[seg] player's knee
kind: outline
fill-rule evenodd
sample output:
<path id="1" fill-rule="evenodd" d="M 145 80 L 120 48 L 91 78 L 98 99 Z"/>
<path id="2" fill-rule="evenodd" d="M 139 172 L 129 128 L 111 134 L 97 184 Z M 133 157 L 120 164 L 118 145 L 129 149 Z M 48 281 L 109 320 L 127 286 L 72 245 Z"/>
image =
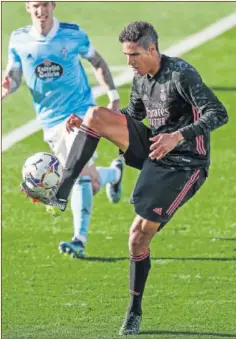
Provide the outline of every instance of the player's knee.
<path id="1" fill-rule="evenodd" d="M 130 235 L 129 239 L 128 248 L 129 246 L 129 251 L 131 254 L 135 254 L 140 247 L 141 241 L 139 240 L 141 240 L 139 236 L 138 235 L 134 233 L 135 234 Z"/>
<path id="2" fill-rule="evenodd" d="M 158 230 L 161 224 L 159 222 L 155 222 L 145 219 L 144 218 L 141 222 L 141 230 L 144 234 L 148 235 L 152 236 L 151 235 L 155 234 Z"/>
<path id="3" fill-rule="evenodd" d="M 141 255 L 147 251 L 148 251 L 151 240 L 153 236 L 157 231 L 160 226 L 160 223 L 158 223 L 150 221 L 138 216 L 135 220 L 131 228 L 129 236 L 129 250 L 131 254 L 136 255 Z"/>
<path id="4" fill-rule="evenodd" d="M 144 239 L 145 236 L 144 235 L 140 228 L 137 228 L 135 231 L 130 233 L 129 238 L 128 246 L 129 248 L 129 252 L 135 255 L 141 251 L 142 251 Z"/>
<path id="5" fill-rule="evenodd" d="M 102 107 L 96 106 L 94 106 L 89 108 L 86 114 L 85 119 L 88 123 L 89 120 L 90 125 L 92 124 L 97 126 L 95 127 L 99 127 L 103 119 Z"/>
<path id="6" fill-rule="evenodd" d="M 100 182 L 99 178 L 95 178 L 97 179 L 92 179 L 91 183 L 92 183 L 93 196 L 94 195 L 100 190 Z"/>

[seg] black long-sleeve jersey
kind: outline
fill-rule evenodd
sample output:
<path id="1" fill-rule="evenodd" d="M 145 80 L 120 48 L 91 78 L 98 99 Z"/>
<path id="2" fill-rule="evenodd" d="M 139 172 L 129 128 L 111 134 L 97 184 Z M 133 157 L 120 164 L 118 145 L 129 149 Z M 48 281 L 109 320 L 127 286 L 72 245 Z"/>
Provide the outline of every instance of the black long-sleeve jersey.
<path id="1" fill-rule="evenodd" d="M 160 161 L 165 164 L 175 166 L 187 168 L 192 167 L 208 167 L 210 163 L 210 132 L 228 122 L 228 116 L 226 110 L 223 105 L 214 94 L 203 82 L 198 72 L 190 64 L 179 58 L 174 58 L 162 55 L 160 68 L 156 75 L 152 77 L 148 75 L 134 76 L 129 105 L 125 108 L 121 110 L 122 113 L 128 115 L 137 120 L 141 121 L 147 116 L 153 136 L 163 133 L 170 133 L 178 130 L 182 133 L 184 140 L 177 144 L 177 146 Z"/>

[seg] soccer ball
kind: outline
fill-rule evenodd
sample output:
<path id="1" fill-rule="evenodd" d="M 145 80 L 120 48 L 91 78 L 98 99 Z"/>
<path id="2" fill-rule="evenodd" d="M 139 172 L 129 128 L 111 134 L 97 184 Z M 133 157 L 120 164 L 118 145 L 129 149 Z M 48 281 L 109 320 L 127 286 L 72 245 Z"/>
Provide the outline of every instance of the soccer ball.
<path id="1" fill-rule="evenodd" d="M 56 187 L 56 186 L 60 184 L 61 179 L 63 170 L 61 165 L 58 160 L 55 156 L 48 153 L 43 152 L 39 152 L 28 158 L 24 164 L 22 169 L 22 173 L 23 179 L 29 188 L 34 191 L 49 191 Z"/>

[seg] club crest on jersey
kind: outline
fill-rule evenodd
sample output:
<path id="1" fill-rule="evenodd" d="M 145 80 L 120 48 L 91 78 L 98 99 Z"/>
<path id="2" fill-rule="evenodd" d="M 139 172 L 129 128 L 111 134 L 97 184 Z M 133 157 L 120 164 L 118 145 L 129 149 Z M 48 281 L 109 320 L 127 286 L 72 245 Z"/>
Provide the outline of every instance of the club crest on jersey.
<path id="1" fill-rule="evenodd" d="M 35 72 L 37 77 L 41 79 L 55 79 L 60 77 L 63 73 L 63 69 L 61 65 L 57 63 L 53 62 L 48 59 L 45 59 L 42 63 L 37 66 L 36 67 Z"/>
<path id="2" fill-rule="evenodd" d="M 148 103 L 149 99 L 146 93 L 145 93 L 143 97 L 143 99 L 142 99 L 145 104 Z"/>
<path id="3" fill-rule="evenodd" d="M 64 60 L 65 59 L 67 58 L 67 54 L 68 50 L 67 51 L 66 47 L 63 47 L 61 51 L 61 56 Z"/>
<path id="4" fill-rule="evenodd" d="M 162 102 L 166 101 L 166 99 L 165 86 L 161 85 L 160 86 L 160 97 L 161 101 L 164 101 Z"/>

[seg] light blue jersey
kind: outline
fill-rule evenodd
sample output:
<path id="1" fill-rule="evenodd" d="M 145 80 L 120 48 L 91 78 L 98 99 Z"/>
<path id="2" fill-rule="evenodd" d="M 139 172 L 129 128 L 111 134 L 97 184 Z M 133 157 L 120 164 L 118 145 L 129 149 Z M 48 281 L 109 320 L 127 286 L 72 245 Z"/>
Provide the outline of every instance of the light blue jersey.
<path id="1" fill-rule="evenodd" d="M 27 26 L 19 29 L 13 32 L 10 39 L 8 63 L 7 69 L 21 69 L 27 85 L 31 92 L 36 113 L 38 119 L 41 123 L 43 128 L 49 128 L 63 121 L 72 113 L 77 115 L 83 117 L 89 107 L 95 104 L 91 89 L 86 75 L 78 56 L 85 58 L 93 57 L 94 51 L 86 34 L 78 25 L 67 23 L 62 23 L 54 19 L 54 23 L 52 29 L 47 36 L 40 35 L 33 26 Z"/>

